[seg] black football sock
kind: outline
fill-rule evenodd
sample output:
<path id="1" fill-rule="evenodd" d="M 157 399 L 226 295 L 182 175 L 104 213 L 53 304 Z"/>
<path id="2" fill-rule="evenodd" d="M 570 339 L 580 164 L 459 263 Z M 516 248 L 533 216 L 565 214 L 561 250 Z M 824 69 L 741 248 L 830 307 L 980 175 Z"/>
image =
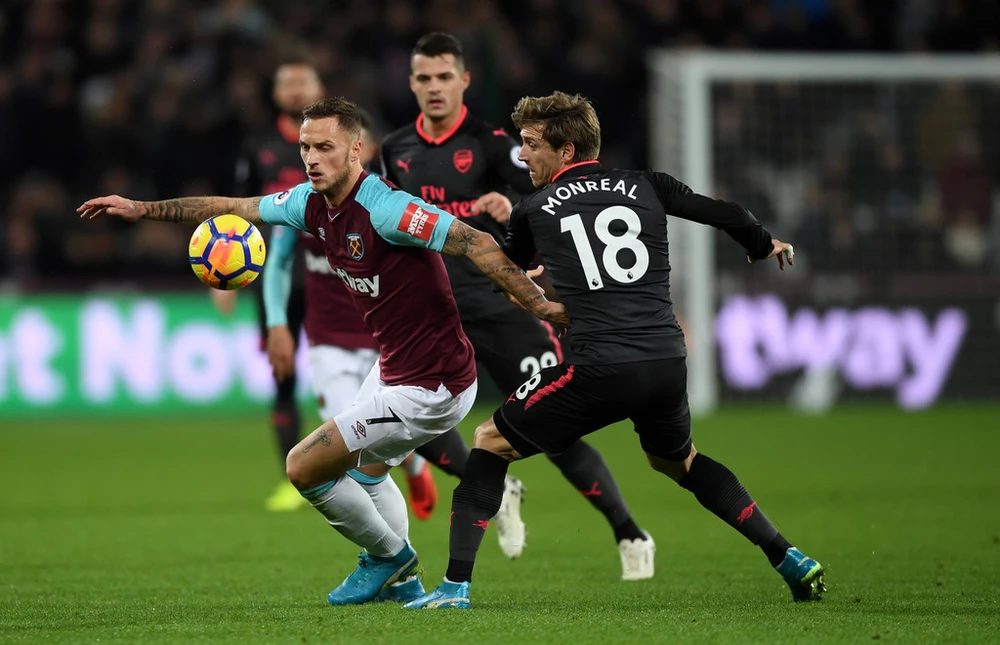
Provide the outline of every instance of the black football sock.
<path id="1" fill-rule="evenodd" d="M 466 465 L 469 458 L 469 449 L 457 429 L 451 429 L 415 450 L 417 453 L 433 465 L 451 475 L 461 478 L 466 471 Z"/>
<path id="2" fill-rule="evenodd" d="M 277 384 L 277 391 L 272 414 L 272 421 L 282 459 L 282 469 L 288 454 L 300 440 L 301 421 L 295 396 L 296 384 L 296 379 L 293 375 Z"/>
<path id="3" fill-rule="evenodd" d="M 450 523 L 449 562 L 445 578 L 452 582 L 470 582 L 477 553 L 490 521 L 499 511 L 503 497 L 505 478 L 509 464 L 505 459 L 483 449 L 473 449 L 469 455 L 466 473 L 454 491 Z"/>
<path id="4" fill-rule="evenodd" d="M 616 543 L 626 539 L 631 540 L 645 537 L 634 521 L 615 481 L 600 453 L 586 442 L 580 440 L 571 445 L 568 449 L 556 456 L 550 456 L 550 460 L 559 468 L 566 479 L 598 510 L 606 517 L 613 530 Z"/>
<path id="5" fill-rule="evenodd" d="M 762 512 L 743 485 L 727 467 L 698 452 L 692 461 L 690 469 L 680 482 L 682 487 L 692 492 L 701 504 L 726 522 L 754 544 L 761 548 L 773 566 L 777 566 L 785 556 L 785 551 L 791 546 Z"/>

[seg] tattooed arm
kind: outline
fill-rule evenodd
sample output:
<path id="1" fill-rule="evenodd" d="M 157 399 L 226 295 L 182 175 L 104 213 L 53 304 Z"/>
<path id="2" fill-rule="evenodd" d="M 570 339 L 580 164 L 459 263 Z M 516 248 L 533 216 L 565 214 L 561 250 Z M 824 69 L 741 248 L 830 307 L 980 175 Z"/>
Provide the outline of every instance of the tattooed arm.
<path id="1" fill-rule="evenodd" d="M 451 224 L 441 252 L 448 255 L 467 257 L 482 272 L 505 291 L 515 298 L 525 309 L 540 318 L 562 327 L 568 326 L 568 320 L 563 305 L 547 300 L 542 289 L 526 276 L 524 271 L 510 260 L 491 235 L 473 228 L 456 219 Z"/>
<path id="2" fill-rule="evenodd" d="M 235 214 L 255 224 L 262 223 L 259 207 L 263 197 L 238 198 L 226 197 L 190 197 L 150 202 L 135 201 L 116 195 L 90 199 L 76 209 L 82 218 L 92 219 L 104 213 L 122 218 L 128 221 L 143 219 L 168 222 L 197 224 L 217 215 L 228 213 Z"/>

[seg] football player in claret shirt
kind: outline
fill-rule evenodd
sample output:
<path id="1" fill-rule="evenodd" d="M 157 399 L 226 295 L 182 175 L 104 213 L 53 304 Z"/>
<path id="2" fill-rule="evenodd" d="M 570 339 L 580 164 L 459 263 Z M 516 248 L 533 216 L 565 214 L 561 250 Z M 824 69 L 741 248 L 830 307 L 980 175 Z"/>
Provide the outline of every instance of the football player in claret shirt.
<path id="1" fill-rule="evenodd" d="M 250 288 L 258 300 L 259 320 L 276 383 L 276 393 L 272 418 L 281 464 L 301 437 L 301 421 L 296 399 L 297 376 L 293 357 L 303 328 L 310 344 L 309 357 L 312 387 L 318 398 L 320 415 L 324 419 L 348 407 L 377 356 L 377 345 L 359 316 L 340 315 L 345 308 L 351 310 L 350 298 L 331 270 L 318 241 L 306 232 L 290 231 L 301 238 L 302 253 L 294 253 L 292 266 L 288 267 L 292 280 L 287 302 L 280 311 L 265 308 L 262 295 L 270 262 L 265 267 L 265 278 Z M 246 138 L 236 168 L 236 190 L 239 197 L 280 192 L 307 180 L 298 149 L 302 109 L 323 97 L 324 90 L 316 68 L 307 58 L 288 58 L 276 69 L 273 81 L 273 102 L 280 112 L 273 126 Z M 419 518 L 437 503 L 436 485 L 424 459 L 414 453 L 404 464 L 411 506 Z M 264 503 L 270 511 L 291 511 L 308 504 L 285 476 Z M 363 114 L 363 167 L 367 167 L 378 147 L 372 136 L 370 118 Z M 211 290 L 212 299 L 223 313 L 231 311 L 239 291 Z"/>
<path id="2" fill-rule="evenodd" d="M 403 601 L 422 594 L 416 552 L 408 541 L 405 503 L 397 487 L 374 488 L 360 483 L 384 481 L 391 466 L 400 463 L 412 450 L 457 425 L 473 406 L 477 389 L 475 355 L 462 326 L 440 254 L 465 256 L 533 314 L 563 328 L 567 323 L 564 306 L 548 301 L 541 289 L 505 256 L 493 237 L 471 228 L 449 214 L 361 169 L 361 118 L 355 105 L 342 98 L 324 99 L 304 109 L 300 137 L 300 152 L 309 181 L 277 194 L 247 198 L 194 197 L 142 203 L 115 195 L 92 198 L 77 209 L 85 219 L 107 214 L 130 220 L 146 219 L 194 224 L 221 213 L 234 213 L 254 223 L 288 226 L 310 232 L 324 244 L 325 256 L 350 293 L 355 310 L 365 319 L 379 346 L 380 359 L 364 383 L 353 405 L 324 423 L 290 451 L 285 465 L 289 480 L 335 529 L 363 549 L 356 569 L 326 597 L 331 604 L 353 604 L 379 600 Z"/>
<path id="3" fill-rule="evenodd" d="M 540 253 L 557 295 L 565 305 L 570 319 L 565 363 L 544 369 L 517 389 L 492 417 L 477 428 L 465 476 L 453 495 L 449 564 L 443 584 L 407 608 L 468 608 L 473 567 L 486 522 L 496 513 L 509 462 L 544 452 L 554 452 L 607 425 L 630 419 L 649 464 L 692 493 L 699 502 L 757 546 L 790 587 L 794 601 L 816 600 L 824 590 L 822 565 L 793 547 L 778 531 L 730 469 L 694 449 L 687 396 L 685 341 L 674 315 L 670 295 L 666 214 L 717 227 L 743 246 L 751 262 L 776 256 L 780 269 L 792 260 L 791 245 L 775 239 L 743 206 L 698 195 L 675 178 L 662 173 L 605 168 L 599 164 L 600 126 L 595 110 L 585 98 L 557 92 L 549 96 L 522 98 L 512 117 L 522 136 L 521 158 L 528 166 L 533 184 L 541 189 L 515 206 L 503 251 L 518 265 L 528 269 Z"/>
<path id="4" fill-rule="evenodd" d="M 470 82 L 470 73 L 465 67 L 462 45 L 453 35 L 435 32 L 421 37 L 412 51 L 410 85 L 421 110 L 417 120 L 384 138 L 382 149 L 383 172 L 393 183 L 449 212 L 468 225 L 503 240 L 512 204 L 506 194 L 525 195 L 534 190 L 523 162 L 518 159 L 519 145 L 501 128 L 474 117 L 463 104 L 463 95 Z M 541 369 L 563 362 L 563 348 L 552 329 L 506 300 L 476 268 L 464 258 L 444 258 L 464 328 L 474 346 L 477 358 L 504 393 L 509 394 Z M 651 537 L 636 524 L 601 454 L 582 440 L 547 455 L 566 478 L 609 521 L 620 556 L 623 580 L 638 580 L 653 577 L 655 545 Z M 519 509 L 520 483 L 507 476 L 504 502 L 497 515 L 497 527 L 521 523 L 509 520 L 507 514 Z M 505 532 L 522 538 L 506 545 L 500 532 L 501 546 L 510 557 L 518 556 L 523 546 L 523 533 Z M 467 450 L 458 461 L 453 450 L 451 470 L 460 477 L 466 470 Z"/>
<path id="5" fill-rule="evenodd" d="M 371 331 L 355 311 L 343 282 L 335 273 L 326 258 L 322 242 L 307 232 L 275 225 L 269 245 L 269 255 L 262 277 L 267 330 L 267 353 L 275 375 L 280 383 L 294 374 L 297 335 L 292 312 L 295 299 L 295 274 L 301 249 L 304 268 L 305 315 L 303 325 L 307 341 L 311 386 L 317 398 L 320 418 L 327 421 L 351 405 L 365 379 L 378 358 L 377 345 Z M 426 460 L 414 452 L 400 465 L 405 471 L 411 509 L 418 518 L 425 519 L 437 502 L 437 489 Z M 371 117 L 359 109 L 362 122 L 362 150 L 360 164 L 366 169 L 376 154 L 378 145 L 373 137 Z M 304 500 L 286 478 L 285 483 L 300 501 Z M 391 479 L 374 485 L 394 486 Z M 294 150 L 298 159 L 297 135 Z M 286 282 L 293 285 L 291 289 L 285 288 Z"/>

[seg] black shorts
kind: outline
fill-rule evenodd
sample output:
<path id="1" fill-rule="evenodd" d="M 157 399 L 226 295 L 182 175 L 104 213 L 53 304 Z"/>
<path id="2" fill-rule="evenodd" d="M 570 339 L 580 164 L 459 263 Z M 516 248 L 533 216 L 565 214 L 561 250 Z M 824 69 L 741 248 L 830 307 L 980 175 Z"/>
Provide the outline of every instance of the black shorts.
<path id="1" fill-rule="evenodd" d="M 463 327 L 474 348 L 476 357 L 505 396 L 515 390 L 529 377 L 543 369 L 557 365 L 563 361 L 562 350 L 557 335 L 551 326 L 517 307 L 512 306 L 507 310 L 490 318 L 463 323 Z"/>
<path id="2" fill-rule="evenodd" d="M 304 287 L 293 284 L 286 312 L 289 329 L 296 344 L 297 349 L 304 323 L 306 302 Z M 260 336 L 260 351 L 266 351 L 266 343 L 268 331 L 266 321 L 266 315 L 263 297 L 263 288 L 252 289 L 257 302 Z"/>
<path id="3" fill-rule="evenodd" d="M 493 415 L 494 424 L 515 450 L 525 457 L 541 452 L 556 456 L 583 436 L 624 419 L 631 419 L 644 452 L 671 461 L 682 461 L 688 457 L 691 445 L 691 420 L 688 406 L 685 357 L 640 362 L 597 366 L 563 364 L 545 369 L 522 384 Z"/>

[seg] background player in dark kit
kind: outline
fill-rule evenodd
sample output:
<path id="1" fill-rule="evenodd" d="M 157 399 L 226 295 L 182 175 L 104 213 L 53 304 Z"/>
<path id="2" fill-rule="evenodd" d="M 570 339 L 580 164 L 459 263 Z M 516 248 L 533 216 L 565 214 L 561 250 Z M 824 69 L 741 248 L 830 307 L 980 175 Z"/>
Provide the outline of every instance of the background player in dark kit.
<path id="1" fill-rule="evenodd" d="M 462 99 L 471 77 L 465 66 L 462 45 L 452 34 L 430 33 L 419 39 L 412 53 L 410 85 L 422 110 L 416 121 L 387 136 L 382 145 L 383 172 L 393 183 L 449 212 L 474 227 L 503 240 L 512 204 L 505 193 L 510 191 L 517 197 L 534 191 L 524 164 L 517 158 L 519 146 L 502 128 L 483 122 L 469 113 Z M 527 378 L 541 369 L 562 362 L 562 348 L 552 329 L 506 300 L 476 268 L 464 258 L 444 257 L 464 328 L 475 348 L 477 358 L 505 394 L 512 392 Z M 599 453 L 588 444 L 580 440 L 549 455 L 568 480 L 609 520 L 622 559 L 623 579 L 632 580 L 653 577 L 655 544 L 634 522 L 615 481 Z M 457 458 L 461 445 L 450 446 L 451 470 L 460 477 L 465 470 L 466 450 Z M 506 496 L 497 521 L 503 521 L 510 500 L 519 501 L 520 488 L 508 478 Z M 428 452 L 447 439 L 443 437 L 423 447 L 421 454 L 434 462 L 435 456 Z M 521 551 L 511 548 L 513 558 Z"/>
<path id="2" fill-rule="evenodd" d="M 249 136 L 243 143 L 237 164 L 235 194 L 239 196 L 250 196 L 284 191 L 307 180 L 299 153 L 298 139 L 302 108 L 323 97 L 324 89 L 315 67 L 305 58 L 288 58 L 275 70 L 272 98 L 279 113 L 273 126 Z M 281 465 L 289 452 L 300 440 L 301 418 L 296 399 L 297 375 L 293 366 L 283 378 L 275 378 L 276 392 L 271 416 Z M 305 289 L 303 261 L 299 255 L 293 273 L 293 287 L 287 310 L 287 324 L 296 345 L 305 319 Z M 291 511 L 306 505 L 305 500 L 284 476 L 264 504 L 270 511 Z M 257 303 L 262 343 L 268 337 L 261 282 L 259 281 L 250 287 Z M 238 292 L 212 290 L 212 297 L 217 307 L 225 313 L 232 311 Z M 263 226 L 262 234 L 268 239 L 271 233 Z"/>
<path id="3" fill-rule="evenodd" d="M 523 97 L 512 116 L 524 143 L 519 157 L 528 164 L 533 184 L 542 188 L 515 207 L 504 251 L 517 265 L 528 269 L 539 252 L 570 318 L 566 363 L 543 370 L 519 387 L 489 420 L 478 426 L 466 473 L 453 496 L 449 564 L 444 583 L 433 592 L 407 605 L 413 608 L 468 608 L 473 565 L 486 523 L 496 511 L 509 462 L 543 452 L 557 452 L 591 432 L 625 419 L 631 419 L 649 464 L 694 494 L 699 502 L 758 546 L 788 584 L 796 601 L 818 599 L 824 589 L 822 566 L 793 547 L 777 530 L 729 468 L 694 450 L 687 396 L 684 336 L 674 316 L 670 297 L 668 244 L 665 213 L 720 228 L 743 246 L 750 261 L 776 257 L 780 268 L 793 257 L 791 246 L 776 239 L 742 206 L 701 196 L 671 176 L 662 173 L 602 168 L 597 161 L 601 143 L 599 118 L 584 97 L 557 92 L 544 98 Z"/>

